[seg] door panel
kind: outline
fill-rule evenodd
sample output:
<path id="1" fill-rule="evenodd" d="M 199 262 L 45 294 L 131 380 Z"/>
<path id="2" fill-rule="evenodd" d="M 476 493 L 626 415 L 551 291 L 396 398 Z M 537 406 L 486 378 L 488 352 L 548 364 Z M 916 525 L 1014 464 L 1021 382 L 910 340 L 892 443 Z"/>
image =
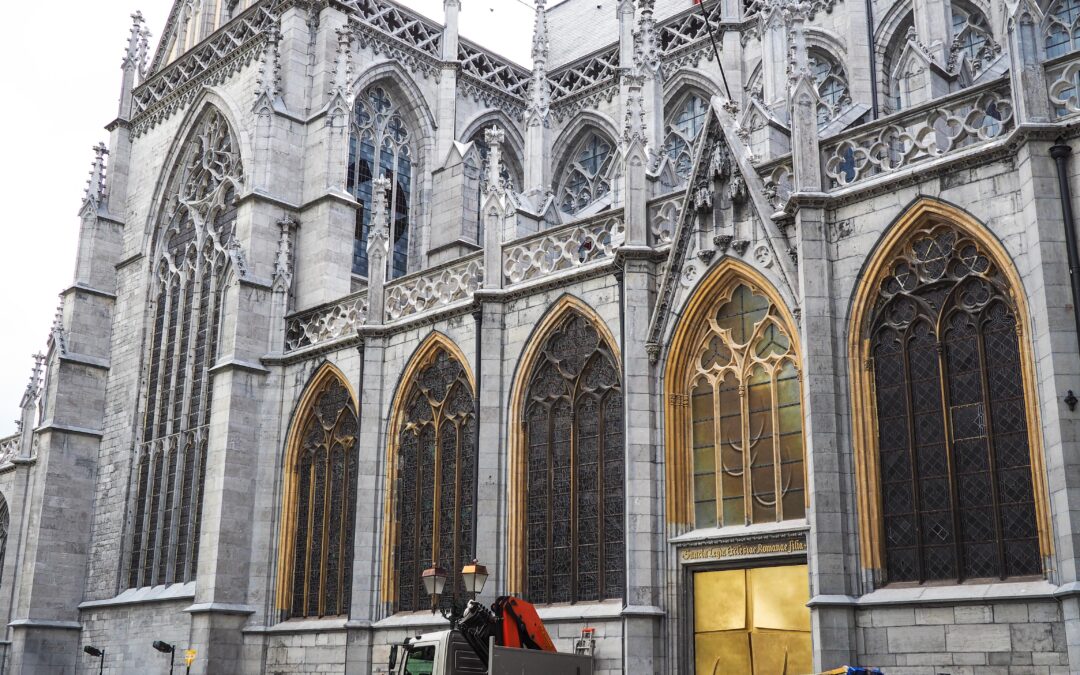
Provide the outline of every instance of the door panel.
<path id="1" fill-rule="evenodd" d="M 697 675 L 802 675 L 812 670 L 812 653 L 810 627 L 808 572 L 805 564 L 762 568 L 701 572 L 694 575 L 695 665 Z"/>

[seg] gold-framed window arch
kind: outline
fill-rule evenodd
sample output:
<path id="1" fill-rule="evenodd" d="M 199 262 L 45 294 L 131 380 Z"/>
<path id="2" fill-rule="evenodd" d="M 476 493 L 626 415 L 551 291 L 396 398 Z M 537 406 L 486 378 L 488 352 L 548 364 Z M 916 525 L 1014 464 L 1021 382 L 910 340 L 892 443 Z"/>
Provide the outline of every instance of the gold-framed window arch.
<path id="1" fill-rule="evenodd" d="M 682 530 L 737 526 L 803 519 L 808 505 L 802 413 L 801 364 L 797 330 L 786 303 L 765 276 L 744 263 L 726 257 L 706 276 L 692 294 L 674 331 L 664 374 L 668 520 Z"/>
<path id="2" fill-rule="evenodd" d="M 314 374 L 296 406 L 287 440 L 284 464 L 284 481 L 278 568 L 277 605 L 281 619 L 324 617 L 348 615 L 351 604 L 352 576 L 359 453 L 358 446 L 359 425 L 358 402 L 346 376 L 334 365 L 325 362 Z"/>
<path id="3" fill-rule="evenodd" d="M 508 591 L 539 604 L 623 598 L 625 588 L 625 470 L 624 409 L 621 359 L 615 338 L 604 321 L 590 306 L 572 295 L 560 297 L 536 326 L 519 360 L 510 400 L 510 427 Z M 565 508 L 568 517 L 558 518 L 556 508 Z"/>
<path id="4" fill-rule="evenodd" d="M 476 555 L 476 489 L 479 478 L 476 448 L 475 382 L 466 357 L 454 342 L 439 332 L 430 333 L 413 355 L 401 377 L 390 412 L 381 593 L 393 612 L 419 611 L 431 606 L 422 584 L 422 572 L 435 563 L 450 574 L 442 598 L 445 605 L 463 591 L 459 570 Z"/>
<path id="5" fill-rule="evenodd" d="M 911 205 L 890 228 L 869 259 L 855 294 L 849 326 L 849 363 L 862 566 L 874 572 L 878 583 L 952 581 L 1041 576 L 1052 552 L 1047 491 L 1027 305 L 1022 283 L 1004 247 L 981 223 L 960 208 L 925 197 Z"/>

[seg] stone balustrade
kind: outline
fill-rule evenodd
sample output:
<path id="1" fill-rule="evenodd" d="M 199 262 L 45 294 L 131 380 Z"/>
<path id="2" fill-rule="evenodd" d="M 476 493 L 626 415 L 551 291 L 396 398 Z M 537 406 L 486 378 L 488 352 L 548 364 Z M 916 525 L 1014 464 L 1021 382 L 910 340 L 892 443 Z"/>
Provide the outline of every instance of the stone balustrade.
<path id="1" fill-rule="evenodd" d="M 470 298 L 483 281 L 483 253 L 476 253 L 448 264 L 421 271 L 388 284 L 386 288 L 386 317 L 388 321 L 393 321 Z"/>
<path id="2" fill-rule="evenodd" d="M 834 189 L 851 185 L 1004 136 L 1016 126 L 1008 78 L 1001 78 L 987 84 L 974 87 L 935 100 L 927 104 L 885 117 L 872 124 L 861 126 L 824 144 L 822 150 L 828 189 Z"/>
<path id="3" fill-rule="evenodd" d="M 1080 114 L 1080 52 L 1073 52 L 1060 58 L 1049 61 L 1045 65 L 1045 74 L 1051 110 L 1056 119 L 1061 119 Z"/>
<path id="4" fill-rule="evenodd" d="M 685 191 L 681 190 L 675 193 L 665 196 L 649 204 L 648 211 L 649 242 L 651 246 L 658 247 L 670 245 L 680 219 L 686 197 Z"/>
<path id="5" fill-rule="evenodd" d="M 625 242 L 625 225 L 622 210 L 613 212 L 606 212 L 587 220 L 543 231 L 508 244 L 503 249 L 503 267 L 504 279 L 508 286 L 539 278 L 557 272 L 577 268 L 599 260 L 612 257 L 616 249 Z"/>
<path id="6" fill-rule="evenodd" d="M 368 308 L 367 290 L 350 295 L 332 304 L 324 305 L 289 316 L 286 320 L 286 338 L 285 351 L 288 352 L 329 342 L 355 332 L 358 327 L 366 323 Z"/>

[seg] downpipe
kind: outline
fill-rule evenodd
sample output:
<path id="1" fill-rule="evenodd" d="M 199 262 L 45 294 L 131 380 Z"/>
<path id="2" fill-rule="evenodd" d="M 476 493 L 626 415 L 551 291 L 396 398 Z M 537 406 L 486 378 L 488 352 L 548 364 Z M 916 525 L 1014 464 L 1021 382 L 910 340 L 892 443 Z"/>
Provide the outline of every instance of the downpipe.
<path id="1" fill-rule="evenodd" d="M 1080 347 L 1080 252 L 1078 248 L 1075 219 L 1072 204 L 1072 198 L 1068 175 L 1068 165 L 1072 152 L 1072 147 L 1060 141 L 1049 148 L 1050 156 L 1055 162 L 1065 235 L 1074 319 L 1079 349 Z M 1079 401 L 1073 391 L 1069 390 L 1064 400 L 1070 411 L 1074 411 Z"/>

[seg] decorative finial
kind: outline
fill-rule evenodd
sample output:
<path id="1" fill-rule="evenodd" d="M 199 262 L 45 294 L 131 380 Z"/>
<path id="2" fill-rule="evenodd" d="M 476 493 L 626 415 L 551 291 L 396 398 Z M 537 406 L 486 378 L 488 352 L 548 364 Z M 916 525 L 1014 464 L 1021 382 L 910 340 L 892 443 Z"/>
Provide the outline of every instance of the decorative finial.
<path id="1" fill-rule="evenodd" d="M 106 195 L 106 169 L 105 158 L 108 154 L 108 147 L 103 143 L 98 143 L 93 149 L 95 155 L 84 195 L 84 202 L 89 202 L 95 205 L 102 203 Z"/>
<path id="2" fill-rule="evenodd" d="M 46 359 L 44 354 L 39 352 L 33 355 L 34 364 L 32 368 L 32 373 L 23 396 L 20 407 L 25 409 L 27 406 L 35 404 L 41 393 L 43 367 Z"/>
<path id="3" fill-rule="evenodd" d="M 348 98 L 353 76 L 353 60 L 352 56 L 353 34 L 352 30 L 347 26 L 336 30 L 338 44 L 334 67 L 334 73 L 331 94 L 338 95 Z"/>
<path id="4" fill-rule="evenodd" d="M 275 19 L 267 29 L 266 45 L 260 58 L 256 90 L 256 109 L 272 104 L 280 95 L 281 72 L 280 57 L 280 45 L 281 35 L 279 21 Z"/>
<path id="5" fill-rule="evenodd" d="M 293 271 L 293 247 L 294 233 L 299 223 L 289 214 L 285 214 L 277 223 L 280 229 L 279 243 L 275 263 L 274 281 L 276 286 L 279 282 L 286 288 L 291 286 Z"/>
<path id="6" fill-rule="evenodd" d="M 138 70 L 140 66 L 140 45 L 143 32 L 145 30 L 145 21 L 142 12 L 138 11 L 131 15 L 132 25 L 130 30 L 129 39 L 122 64 L 123 70 Z"/>
<path id="7" fill-rule="evenodd" d="M 385 258 L 389 251 L 389 226 L 387 210 L 387 194 L 391 187 L 391 181 L 384 175 L 374 179 L 372 183 L 372 212 L 368 237 L 368 249 L 369 260 L 375 257 L 376 253 Z"/>
<path id="8" fill-rule="evenodd" d="M 54 320 L 50 332 L 49 339 L 50 347 L 54 347 L 60 355 L 66 355 L 67 351 L 66 344 L 66 335 L 63 323 L 63 298 L 58 305 L 54 316 Z"/>
<path id="9" fill-rule="evenodd" d="M 645 76 L 635 71 L 624 76 L 624 81 L 628 87 L 628 94 L 625 108 L 624 131 L 624 140 L 628 146 L 635 142 L 640 142 L 643 146 L 648 144 L 648 136 L 642 89 L 643 89 Z"/>
<path id="10" fill-rule="evenodd" d="M 501 160 L 502 146 L 505 140 L 505 132 L 495 124 L 485 130 L 485 142 L 488 148 L 487 163 L 487 190 L 489 194 L 502 192 L 504 188 L 501 178 L 502 158 Z"/>
<path id="11" fill-rule="evenodd" d="M 635 68 L 647 74 L 655 74 L 659 72 L 661 67 L 661 52 L 659 44 L 654 13 L 654 0 L 639 0 L 638 4 L 641 9 L 641 13 L 635 38 L 635 45 L 634 64 Z"/>
<path id="12" fill-rule="evenodd" d="M 547 33 L 547 28 L 545 0 L 536 0 L 536 14 L 532 48 L 533 68 L 528 90 L 529 96 L 529 114 L 543 119 L 547 118 L 550 108 L 551 89 L 546 72 L 546 66 L 549 53 L 549 43 Z"/>

